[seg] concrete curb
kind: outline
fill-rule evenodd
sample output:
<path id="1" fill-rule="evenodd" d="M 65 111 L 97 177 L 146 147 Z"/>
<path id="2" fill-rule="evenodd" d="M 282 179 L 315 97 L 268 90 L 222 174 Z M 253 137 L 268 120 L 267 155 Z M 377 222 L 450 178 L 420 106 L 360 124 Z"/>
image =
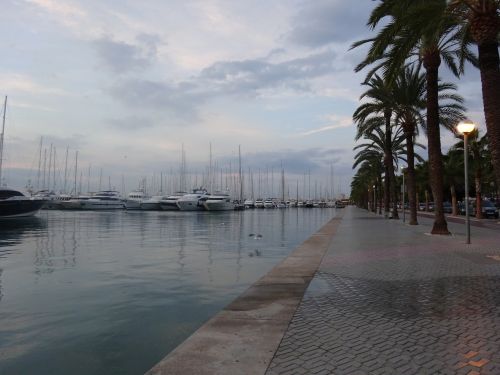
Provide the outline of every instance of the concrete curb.
<path id="1" fill-rule="evenodd" d="M 201 327 L 172 352 L 146 373 L 146 375 L 183 374 L 197 375 L 220 374 L 264 374 L 270 363 L 297 308 L 309 284 L 328 249 L 343 215 L 343 209 L 337 215 L 304 242 L 268 273 L 251 286 L 247 290 Z"/>

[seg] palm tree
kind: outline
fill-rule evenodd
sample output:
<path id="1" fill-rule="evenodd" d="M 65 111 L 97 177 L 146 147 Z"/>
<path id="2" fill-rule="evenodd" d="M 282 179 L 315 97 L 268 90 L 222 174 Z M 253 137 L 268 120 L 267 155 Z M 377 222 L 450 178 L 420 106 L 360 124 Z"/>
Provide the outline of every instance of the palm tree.
<path id="1" fill-rule="evenodd" d="M 454 149 L 450 149 L 444 159 L 445 180 L 449 186 L 450 190 L 452 209 L 452 215 L 458 215 L 458 201 L 457 196 L 456 187 L 458 183 L 463 183 L 463 172 L 464 168 L 463 163 L 463 153 L 458 150 Z"/>
<path id="2" fill-rule="evenodd" d="M 498 37 L 500 30 L 500 0 L 451 0 L 449 6 L 451 11 L 457 18 L 460 25 L 464 27 L 464 32 L 472 37 L 478 48 L 478 62 L 481 78 L 484 111 L 491 155 L 496 177 L 497 185 L 500 186 L 500 75 L 499 41 Z"/>
<path id="3" fill-rule="evenodd" d="M 384 19 L 388 16 L 389 20 L 376 37 L 354 43 L 352 48 L 368 43 L 372 43 L 366 59 L 355 68 L 359 71 L 368 65 L 376 63 L 375 67 L 368 73 L 368 80 L 378 69 L 383 68 L 387 76 L 393 79 L 406 63 L 422 64 L 426 72 L 426 117 L 428 145 L 429 171 L 430 181 L 435 203 L 435 219 L 431 234 L 449 234 L 443 210 L 443 170 L 441 148 L 439 113 L 439 67 L 443 61 L 457 77 L 462 74 L 464 61 L 473 59 L 462 30 L 456 30 L 456 18 L 447 9 L 447 0 L 381 0 L 380 4 L 372 11 L 368 25 L 374 28 Z"/>
<path id="4" fill-rule="evenodd" d="M 355 111 L 353 115 L 353 119 L 358 125 L 358 138 L 363 134 L 372 132 L 376 127 L 385 126 L 384 155 L 385 176 L 384 183 L 384 207 L 385 217 L 389 217 L 390 205 L 391 199 L 393 204 L 392 218 L 398 218 L 396 202 L 395 176 L 394 165 L 392 162 L 392 128 L 391 119 L 394 108 L 394 103 L 391 85 L 376 74 L 368 82 L 363 83 L 370 88 L 361 95 L 360 100 L 364 98 L 369 99 L 369 101 L 359 106 Z"/>
<path id="5" fill-rule="evenodd" d="M 418 132 L 418 127 L 424 123 L 422 115 L 422 111 L 425 107 L 425 79 L 416 67 L 406 67 L 397 77 L 393 92 L 397 105 L 395 111 L 395 122 L 400 125 L 404 132 L 406 143 L 406 152 L 407 168 L 406 168 L 410 216 L 409 225 L 418 225 L 417 216 L 416 186 L 414 165 L 415 159 L 415 155 L 414 148 L 415 138 Z"/>
<path id="6" fill-rule="evenodd" d="M 418 164 L 415 168 L 416 185 L 417 193 L 417 204 L 419 204 L 422 193 L 425 201 L 425 210 L 428 211 L 429 207 L 429 178 L 428 180 L 429 172 L 429 164 L 427 160 L 423 162 Z"/>
<path id="7" fill-rule="evenodd" d="M 470 154 L 471 164 L 471 168 L 474 172 L 475 187 L 476 195 L 476 218 L 481 219 L 482 217 L 482 181 L 483 173 L 488 161 L 488 157 L 487 136 L 479 137 L 479 132 L 477 129 L 469 134 L 469 142 L 468 149 Z M 464 147 L 464 142 L 461 140 L 453 146 L 453 149 L 463 151 Z M 469 198 L 467 196 L 465 200 Z"/>
<path id="8" fill-rule="evenodd" d="M 387 173 L 386 162 L 386 156 L 385 151 L 387 148 L 387 136 L 381 127 L 375 127 L 371 133 L 361 133 L 362 129 L 358 129 L 357 139 L 362 138 L 368 142 L 360 144 L 354 147 L 354 150 L 358 150 L 354 158 L 353 168 L 355 168 L 362 162 L 366 160 L 373 160 L 378 158 L 384 164 L 385 173 Z M 391 154 L 388 156 L 393 169 L 395 164 L 397 165 L 399 159 L 404 159 L 405 149 L 405 138 L 401 128 L 396 128 L 394 132 L 391 131 L 391 137 L 390 141 L 391 145 Z M 387 175 L 385 175 L 385 180 L 387 180 Z M 397 202 L 395 198 L 393 202 Z"/>
<path id="9" fill-rule="evenodd" d="M 416 198 L 414 166 L 414 138 L 418 133 L 419 126 L 426 130 L 426 124 L 425 119 L 422 113 L 426 106 L 426 84 L 425 75 L 421 73 L 417 66 L 408 66 L 398 75 L 394 88 L 394 97 L 397 104 L 395 112 L 396 114 L 396 123 L 402 126 L 405 133 L 406 139 L 408 166 L 407 170 L 408 174 L 408 188 L 410 212 L 410 224 L 417 224 L 416 211 Z M 453 84 L 440 82 L 438 88 L 440 105 L 439 110 L 439 121 L 443 126 L 452 131 L 455 131 L 455 124 L 464 117 L 465 108 L 462 106 L 463 98 L 455 93 L 457 87 Z"/>
<path id="10" fill-rule="evenodd" d="M 374 190 L 371 186 L 375 186 L 381 187 L 382 173 L 383 169 L 382 160 L 377 156 L 375 156 L 364 160 L 353 178 L 351 185 L 351 197 L 360 207 L 371 208 L 373 212 L 376 212 L 376 199 L 374 196 Z M 371 201 L 371 207 L 369 206 Z"/>

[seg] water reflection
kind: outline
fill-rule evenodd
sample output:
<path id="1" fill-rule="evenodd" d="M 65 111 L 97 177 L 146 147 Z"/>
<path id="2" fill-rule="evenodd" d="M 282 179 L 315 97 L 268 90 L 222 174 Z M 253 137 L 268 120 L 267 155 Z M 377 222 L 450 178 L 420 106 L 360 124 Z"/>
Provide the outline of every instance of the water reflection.
<path id="1" fill-rule="evenodd" d="M 159 212 L 67 212 L 47 211 L 40 217 L 21 225 L 0 226 L 0 374 L 99 374 L 108 373 L 135 374 L 144 372 L 190 334 L 205 321 L 269 270 L 296 246 L 333 216 L 334 210 L 294 210 L 290 209 L 211 213 Z M 74 363 L 86 363 L 86 368 L 75 368 Z"/>
<path id="2" fill-rule="evenodd" d="M 0 302 L 4 295 L 3 290 L 2 276 L 4 272 L 2 259 L 4 259 L 10 255 L 14 251 L 16 245 L 22 244 L 24 237 L 38 237 L 38 233 L 46 229 L 46 221 L 37 217 L 28 217 L 26 218 L 21 218 L 14 220 L 0 220 Z"/>

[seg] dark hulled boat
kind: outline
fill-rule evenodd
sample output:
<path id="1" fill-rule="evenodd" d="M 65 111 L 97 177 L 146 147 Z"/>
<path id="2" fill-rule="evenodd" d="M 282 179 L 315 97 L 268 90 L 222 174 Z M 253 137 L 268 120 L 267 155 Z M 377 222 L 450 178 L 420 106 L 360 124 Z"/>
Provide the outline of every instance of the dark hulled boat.
<path id="1" fill-rule="evenodd" d="M 19 191 L 13 189 L 0 187 L 0 219 L 32 216 L 37 213 L 46 201 L 42 199 L 28 197 Z"/>

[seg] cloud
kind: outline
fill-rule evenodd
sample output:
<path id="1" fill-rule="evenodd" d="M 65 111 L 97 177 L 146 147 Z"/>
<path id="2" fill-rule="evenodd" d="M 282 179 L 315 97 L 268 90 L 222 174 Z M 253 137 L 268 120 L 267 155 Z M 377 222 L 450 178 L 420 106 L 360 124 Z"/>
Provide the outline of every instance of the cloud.
<path id="1" fill-rule="evenodd" d="M 341 128 L 345 128 L 353 126 L 353 122 L 351 117 L 345 116 L 331 115 L 322 117 L 329 122 L 332 122 L 333 124 L 321 126 L 321 127 L 296 134 L 294 137 L 302 137 L 337 129 Z"/>
<path id="2" fill-rule="evenodd" d="M 367 6 L 371 1 L 364 0 L 353 2 L 348 2 L 341 0 L 317 0 L 315 1 L 304 1 L 292 21 L 292 29 L 286 36 L 288 40 L 295 44 L 309 47 L 318 47 L 337 42 L 342 42 L 351 41 L 358 38 L 368 31 L 365 25 L 371 7 Z"/>
<path id="3" fill-rule="evenodd" d="M 44 85 L 34 81 L 31 77 L 25 75 L 9 73 L 10 74 L 0 74 L 0 80 L 2 88 L 6 92 L 23 92 L 31 94 L 44 95 L 67 95 L 68 93 L 61 89 L 52 87 L 44 86 Z"/>
<path id="4" fill-rule="evenodd" d="M 264 171 L 268 168 L 274 168 L 275 171 L 283 166 L 287 173 L 300 174 L 309 171 L 313 172 L 340 160 L 341 156 L 351 150 L 333 149 L 310 148 L 301 150 L 286 149 L 278 151 L 251 153 L 245 154 L 243 157 L 244 168 L 250 168 L 255 172 L 259 170 Z"/>
<path id="5" fill-rule="evenodd" d="M 108 37 L 103 37 L 93 41 L 92 43 L 100 59 L 103 63 L 105 67 L 116 73 L 124 73 L 132 70 L 143 69 L 151 65 L 157 56 L 157 46 L 162 42 L 158 36 L 150 34 L 139 34 L 136 38 L 137 43 L 133 44 L 120 41 L 116 41 Z"/>
<path id="6" fill-rule="evenodd" d="M 205 102 L 209 95 L 206 91 L 199 91 L 202 89 L 191 83 L 187 82 L 176 83 L 172 82 L 162 82 L 138 79 L 129 79 L 120 81 L 108 89 L 108 93 L 114 98 L 127 106 L 131 106 L 142 107 L 164 112 L 170 112 L 185 120 L 193 121 L 197 119 L 197 106 Z"/>
<path id="7" fill-rule="evenodd" d="M 122 130 L 137 130 L 154 127 L 155 123 L 152 119 L 144 117 L 132 115 L 127 117 L 121 118 L 114 118 L 107 121 L 112 127 Z"/>
<path id="8" fill-rule="evenodd" d="M 253 59 L 217 62 L 202 70 L 199 75 L 192 77 L 188 80 L 177 82 L 166 82 L 136 79 L 121 80 L 108 90 L 111 96 L 127 105 L 140 105 L 161 110 L 168 110 L 184 116 L 196 117 L 197 108 L 210 99 L 223 96 L 246 97 L 253 97 L 264 96 L 275 90 L 301 93 L 312 92 L 307 80 L 331 74 L 335 70 L 334 63 L 335 54 L 331 49 L 277 63 L 268 62 L 264 59 Z"/>
<path id="9" fill-rule="evenodd" d="M 87 12 L 83 9 L 73 3 L 63 0 L 26 0 L 27 2 L 40 8 L 52 15 L 53 15 L 56 20 L 67 27 L 73 30 L 77 30 L 80 26 L 83 21 L 87 18 Z"/>

